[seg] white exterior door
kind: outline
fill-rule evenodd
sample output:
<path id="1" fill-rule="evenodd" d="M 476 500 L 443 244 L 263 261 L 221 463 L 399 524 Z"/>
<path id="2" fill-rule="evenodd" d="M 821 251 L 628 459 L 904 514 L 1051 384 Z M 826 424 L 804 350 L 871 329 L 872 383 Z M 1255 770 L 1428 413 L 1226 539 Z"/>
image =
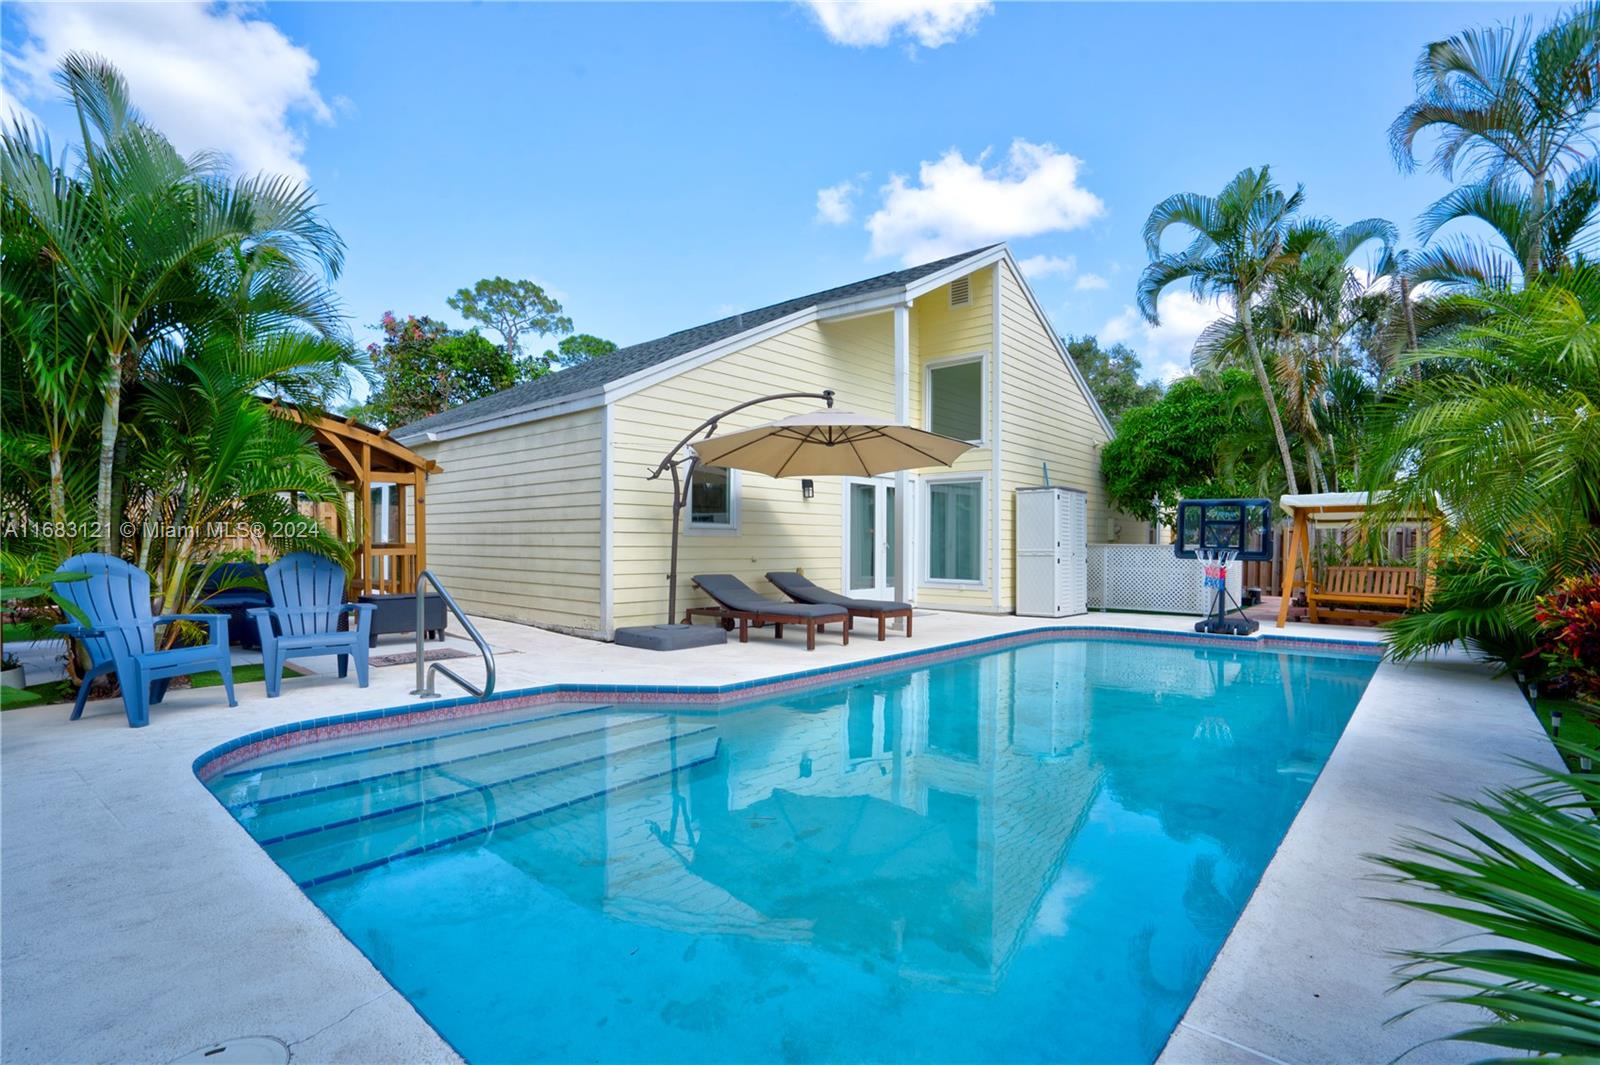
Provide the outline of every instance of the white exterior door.
<path id="1" fill-rule="evenodd" d="M 895 557 L 895 486 L 890 478 L 865 479 L 845 478 L 843 484 L 843 554 L 844 594 L 861 598 L 896 599 L 894 591 Z"/>

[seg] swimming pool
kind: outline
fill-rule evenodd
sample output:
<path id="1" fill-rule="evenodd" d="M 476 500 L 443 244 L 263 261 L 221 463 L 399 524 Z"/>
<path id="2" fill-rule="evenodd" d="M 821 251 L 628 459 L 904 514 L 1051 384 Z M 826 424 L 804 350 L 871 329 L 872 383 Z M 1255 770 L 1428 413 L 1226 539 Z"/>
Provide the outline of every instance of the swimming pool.
<path id="1" fill-rule="evenodd" d="M 1325 762 L 1377 665 L 1370 656 L 1265 652 L 1223 642 L 1039 638 L 925 664 L 748 696 L 741 705 L 667 704 L 630 691 L 379 729 L 323 724 L 336 738 L 292 747 L 266 736 L 200 768 L 209 788 L 313 900 L 468 1061 L 1152 1061 L 1175 1026 Z"/>

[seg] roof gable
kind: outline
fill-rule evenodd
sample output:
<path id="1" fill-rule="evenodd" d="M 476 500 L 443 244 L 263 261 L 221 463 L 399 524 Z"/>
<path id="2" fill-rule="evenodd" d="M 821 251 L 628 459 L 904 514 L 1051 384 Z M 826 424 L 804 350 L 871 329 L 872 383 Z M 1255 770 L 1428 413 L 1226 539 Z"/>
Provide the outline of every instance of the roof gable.
<path id="1" fill-rule="evenodd" d="M 993 249 L 994 245 L 788 300 L 619 349 L 612 354 L 530 381 L 402 426 L 390 434 L 397 439 L 414 440 L 426 434 L 510 418 L 521 412 L 599 392 L 606 385 L 813 308 L 892 292 Z"/>

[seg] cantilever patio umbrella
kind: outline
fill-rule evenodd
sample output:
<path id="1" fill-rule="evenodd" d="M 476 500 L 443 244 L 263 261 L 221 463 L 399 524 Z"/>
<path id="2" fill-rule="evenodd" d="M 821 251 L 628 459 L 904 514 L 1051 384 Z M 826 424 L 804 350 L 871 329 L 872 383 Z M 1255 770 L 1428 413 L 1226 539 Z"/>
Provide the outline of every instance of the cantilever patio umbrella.
<path id="1" fill-rule="evenodd" d="M 746 401 L 707 419 L 685 436 L 650 473 L 651 480 L 670 473 L 673 479 L 674 501 L 670 567 L 668 575 L 668 628 L 675 622 L 678 549 L 682 510 L 686 507 L 694 467 L 700 464 L 742 469 L 775 477 L 870 476 L 937 465 L 948 466 L 973 446 L 969 443 L 882 419 L 833 410 L 834 391 L 783 393 Z M 797 398 L 823 400 L 828 409 L 794 416 L 721 436 L 714 435 L 722 419 L 747 408 L 772 401 Z"/>
<path id="2" fill-rule="evenodd" d="M 797 476 L 839 476 L 868 477 L 909 469 L 938 465 L 947 466 L 972 447 L 970 443 L 883 420 L 831 409 L 800 414 L 749 429 L 703 439 L 691 445 L 701 465 L 738 468 L 774 477 Z"/>

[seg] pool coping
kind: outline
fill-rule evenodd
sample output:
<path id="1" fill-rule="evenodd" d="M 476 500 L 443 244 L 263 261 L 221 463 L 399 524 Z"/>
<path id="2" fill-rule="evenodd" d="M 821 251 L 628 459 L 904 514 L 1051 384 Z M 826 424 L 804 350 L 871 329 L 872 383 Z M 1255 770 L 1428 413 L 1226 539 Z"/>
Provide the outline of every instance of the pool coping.
<path id="1" fill-rule="evenodd" d="M 1232 1065 L 1346 1065 L 1350 1062 L 1461 1063 L 1482 1060 L 1489 1048 L 1447 1038 L 1484 1018 L 1483 1012 L 1436 1003 L 1437 991 L 1396 984 L 1397 949 L 1436 949 L 1469 935 L 1463 924 L 1388 901 L 1414 892 L 1381 880 L 1370 855 L 1396 852 L 1397 841 L 1437 834 L 1460 839 L 1460 808 L 1449 800 L 1528 780 L 1528 764 L 1561 768 L 1558 755 L 1515 682 L 1454 649 L 1412 662 L 1381 661 L 1334 748 L 1156 1063 L 1223 1062 Z"/>
<path id="2" fill-rule="evenodd" d="M 604 700 L 608 706 L 695 706 L 718 710 L 735 708 L 774 695 L 824 689 L 853 680 L 916 669 L 962 657 L 1061 640 L 1094 639 L 1272 654 L 1338 655 L 1382 663 L 1385 645 L 1369 640 L 1326 638 L 1266 632 L 1241 636 L 1120 626 L 1049 624 L 883 655 L 863 662 L 830 665 L 717 685 L 641 685 L 568 682 L 516 689 L 486 697 L 457 697 L 302 720 L 248 733 L 211 748 L 194 759 L 193 772 L 202 783 L 208 783 L 235 766 L 265 754 L 359 734 L 580 701 Z M 459 841 L 449 839 L 295 884 L 300 891 Z M 436 1034 L 456 1049 L 447 1036 L 435 1028 Z M 271 860 L 262 841 L 262 853 Z"/>
<path id="3" fill-rule="evenodd" d="M 7 712 L 0 731 L 5 801 L 3 980 L 3 1047 L 6 1061 L 166 1060 L 229 1035 L 268 1032 L 292 1046 L 297 1060 L 459 1061 L 459 1056 L 282 871 L 195 776 L 196 756 L 321 718 L 328 708 L 405 700 L 409 670 L 375 670 L 370 693 L 328 676 L 309 676 L 269 702 L 256 684 L 242 687 L 238 709 L 228 710 L 212 691 L 172 692 L 152 728 L 129 730 L 118 708 L 102 706 L 68 727 L 61 706 Z M 1163 1061 L 1388 1061 L 1424 1037 L 1453 1029 L 1428 1010 L 1393 1030 L 1383 1024 L 1413 1001 L 1388 995 L 1390 959 L 1368 949 L 1363 976 L 1321 998 L 1337 1023 L 1318 1053 L 1303 1040 L 1277 1044 L 1274 1018 L 1253 1031 L 1248 1017 L 1339 967 L 1296 953 L 1295 920 L 1325 939 L 1349 921 L 1368 922 L 1372 884 L 1350 879 L 1348 853 L 1333 853 L 1324 822 L 1350 798 L 1327 790 L 1341 779 L 1357 788 L 1354 817 L 1375 823 L 1384 841 L 1407 825 L 1445 829 L 1454 811 L 1435 799 L 1439 790 L 1461 791 L 1463 765 L 1478 788 L 1522 780 L 1512 756 L 1555 757 L 1515 686 L 1453 652 L 1412 666 L 1380 661 L 1355 719 L 1390 723 L 1431 710 L 1444 718 L 1425 729 L 1396 729 L 1359 745 L 1348 728 L 1164 1052 Z M 882 643 L 819 644 L 816 654 L 762 641 L 670 655 L 630 651 L 504 621 L 475 619 L 503 658 L 501 676 L 528 687 L 585 688 L 590 677 L 694 680 L 711 675 L 742 679 L 713 687 L 741 693 L 771 680 L 843 673 L 839 668 L 793 669 L 807 660 L 903 669 L 907 659 L 962 650 L 1001 636 L 1078 629 L 1097 637 L 1168 635 L 1194 645 L 1193 617 L 1096 613 L 1066 622 L 933 611 L 918 623 L 920 649 L 893 653 Z M 1253 636 L 1208 638 L 1239 649 L 1378 654 L 1380 632 L 1293 624 Z M 1377 932 L 1383 945 L 1427 943 L 1439 924 L 1420 914 L 1387 906 Z M 1281 867 L 1308 865 L 1329 881 L 1302 900 L 1273 889 Z M 1430 1048 L 1406 1061 L 1467 1061 L 1474 1054 L 1460 1045 Z M 1449 768 L 1448 787 L 1414 769 L 1416 758 Z"/>
<path id="4" fill-rule="evenodd" d="M 300 720 L 248 733 L 203 751 L 193 762 L 194 774 L 205 784 L 246 760 L 285 749 L 366 732 L 509 711 L 591 698 L 632 705 L 697 705 L 720 709 L 752 700 L 935 664 L 946 660 L 1057 639 L 1112 638 L 1174 646 L 1195 646 L 1263 653 L 1342 654 L 1381 660 L 1384 645 L 1368 641 L 1264 633 L 1242 636 L 1112 626 L 1044 625 L 1008 633 L 976 637 L 933 647 L 893 653 L 857 663 L 836 664 L 718 685 L 633 685 L 568 682 L 516 689 L 483 697 L 449 698 Z"/>

